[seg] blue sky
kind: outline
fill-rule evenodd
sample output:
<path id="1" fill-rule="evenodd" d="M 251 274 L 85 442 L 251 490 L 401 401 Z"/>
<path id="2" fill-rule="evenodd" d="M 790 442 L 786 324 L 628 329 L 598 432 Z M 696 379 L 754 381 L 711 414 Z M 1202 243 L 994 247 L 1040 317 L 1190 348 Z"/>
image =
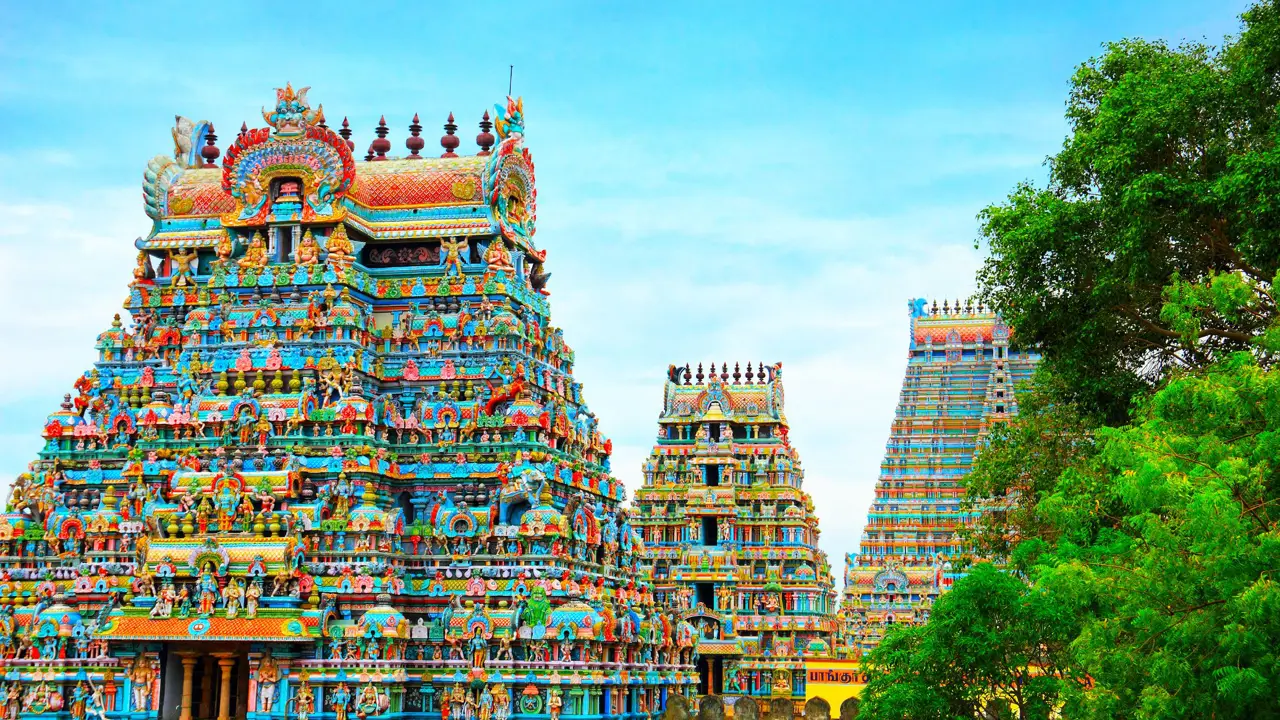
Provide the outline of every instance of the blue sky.
<path id="1" fill-rule="evenodd" d="M 92 342 L 123 301 L 133 259 L 132 239 L 148 231 L 138 185 L 148 157 L 170 153 L 173 114 L 214 121 L 224 149 L 243 121 L 261 125 L 259 110 L 285 81 L 309 86 L 333 124 L 349 115 L 359 149 L 366 147 L 379 116 L 385 114 L 399 154 L 413 113 L 420 112 L 430 153 L 448 112 L 456 113 L 467 150 L 481 112 L 506 95 L 509 63 L 515 65 L 515 93 L 525 97 L 528 142 L 538 167 L 540 246 L 549 250 L 553 317 L 576 352 L 588 402 L 615 443 L 614 472 L 633 489 L 653 438 L 668 363 L 783 361 L 789 416 L 837 576 L 843 552 L 854 551 L 872 493 L 906 358 L 908 298 L 965 296 L 974 289 L 976 213 L 1024 179 L 1041 180 L 1044 161 L 1067 134 L 1062 111 L 1070 73 L 1105 41 L 1128 37 L 1219 40 L 1238 29 L 1239 1 L 717 3 L 299 3 L 115 4 L 0 1 L 0 391 L 0 480 L 7 483 L 35 456 L 42 420 L 93 358 Z"/>

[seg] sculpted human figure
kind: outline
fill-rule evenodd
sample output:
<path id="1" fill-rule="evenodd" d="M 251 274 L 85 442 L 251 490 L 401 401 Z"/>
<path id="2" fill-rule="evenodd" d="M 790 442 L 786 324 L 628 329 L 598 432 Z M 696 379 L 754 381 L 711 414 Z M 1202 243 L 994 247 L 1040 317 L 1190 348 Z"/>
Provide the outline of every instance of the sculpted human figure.
<path id="1" fill-rule="evenodd" d="M 265 242 L 260 232 L 255 232 L 250 241 L 250 243 L 240 261 L 241 267 L 256 268 L 264 267 L 268 263 L 267 250 Z"/>
<path id="2" fill-rule="evenodd" d="M 335 720 L 348 720 L 348 707 L 351 697 L 350 692 L 345 682 L 341 682 L 334 691 L 330 693 L 331 701 L 331 705 L 335 714 Z"/>
<path id="3" fill-rule="evenodd" d="M 442 248 L 446 253 L 442 263 L 444 267 L 446 277 L 448 277 L 451 270 L 454 270 L 458 276 L 463 276 L 463 262 L 462 253 L 469 250 L 469 242 L 465 239 L 447 238 L 442 241 Z"/>
<path id="4" fill-rule="evenodd" d="M 192 264 L 197 258 L 197 251 L 190 249 L 170 251 L 170 259 L 172 267 L 172 286 L 177 287 L 185 287 L 195 283 L 192 272 Z"/>
<path id="5" fill-rule="evenodd" d="M 301 242 L 295 252 L 295 262 L 300 266 L 310 266 L 318 263 L 320 254 L 320 250 L 319 246 L 316 242 L 311 231 L 308 230 L 304 232 Z"/>
<path id="6" fill-rule="evenodd" d="M 314 710 L 314 691 L 311 689 L 308 676 L 304 673 L 301 677 L 293 698 L 289 701 L 293 706 L 295 714 L 298 720 L 309 720 L 309 716 Z"/>
<path id="7" fill-rule="evenodd" d="M 155 677 L 155 672 L 149 660 L 145 654 L 140 653 L 135 659 L 129 671 L 129 678 L 131 682 L 133 697 L 133 708 L 136 712 L 149 710 L 153 684 Z"/>
<path id="8" fill-rule="evenodd" d="M 505 240 L 500 236 L 491 243 L 486 251 L 485 260 L 490 270 L 513 270 L 510 254 L 506 247 Z"/>
<path id="9" fill-rule="evenodd" d="M 262 588 L 261 581 L 256 579 L 245 589 L 245 617 L 248 619 L 254 619 L 257 615 L 259 604 L 259 600 L 262 595 Z"/>
<path id="10" fill-rule="evenodd" d="M 280 676 L 280 672 L 277 661 L 272 657 L 271 651 L 267 650 L 260 659 L 257 671 L 257 688 L 259 704 L 259 712 L 269 713 L 274 705 L 276 693 Z"/>
<path id="11" fill-rule="evenodd" d="M 222 592 L 227 619 L 234 619 L 239 611 L 244 592 L 239 580 L 235 578 L 231 578 Z"/>

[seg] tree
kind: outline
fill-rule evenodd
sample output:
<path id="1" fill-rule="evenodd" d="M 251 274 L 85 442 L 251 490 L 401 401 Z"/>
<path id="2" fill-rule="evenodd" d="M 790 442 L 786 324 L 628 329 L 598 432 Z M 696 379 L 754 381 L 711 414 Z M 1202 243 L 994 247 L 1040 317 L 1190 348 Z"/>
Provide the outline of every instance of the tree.
<path id="1" fill-rule="evenodd" d="M 981 216 L 991 255 L 980 275 L 983 294 L 1013 327 L 1015 340 L 1036 346 L 1045 358 L 1018 420 L 992 434 L 970 477 L 970 502 L 993 510 L 973 531 L 977 549 L 1006 561 L 1005 576 L 979 566 L 938 602 L 929 625 L 891 635 L 872 656 L 866 707 L 907 717 L 968 717 L 1002 708 L 1022 682 L 1016 665 L 981 652 L 991 647 L 1031 664 L 1038 657 L 1019 648 L 1044 648 L 1052 669 L 1022 713 L 1055 709 L 1068 718 L 1280 718 L 1280 479 L 1276 465 L 1280 452 L 1280 318 L 1274 292 L 1280 249 L 1280 6 L 1263 1 L 1245 13 L 1242 34 L 1221 48 L 1139 41 L 1116 42 L 1076 72 L 1066 110 L 1073 132 L 1051 163 L 1048 187 L 1020 186 Z M 1002 700 L 980 708 L 977 697 Z"/>
<path id="2" fill-rule="evenodd" d="M 938 599 L 927 624 L 893 630 L 864 660 L 869 677 L 859 718 L 923 720 L 963 717 L 1018 718 L 1022 720 L 1053 717 L 1064 684 L 1078 683 L 1067 662 L 1067 643 L 1075 636 L 1074 613 L 1062 600 L 1028 585 L 1025 581 L 984 563 L 956 582 L 952 590 Z"/>
<path id="3" fill-rule="evenodd" d="M 1280 591 L 1275 576 L 1280 570 L 1280 480 L 1275 462 L 1280 456 L 1280 372 L 1261 368 L 1248 353 L 1238 353 L 1200 371 L 1173 378 L 1142 407 L 1134 424 L 1097 430 L 1098 451 L 1091 459 L 1063 472 L 1052 490 L 1040 496 L 1036 513 L 1055 530 L 1047 543 L 1044 534 L 1026 541 L 1042 548 L 1032 570 L 1039 588 L 1080 610 L 1080 636 L 1073 642 L 1074 663 L 1094 681 L 1090 687 L 1066 687 L 1066 701 L 1078 717 L 1205 718 L 1280 718 Z"/>
<path id="4" fill-rule="evenodd" d="M 1017 422 L 1001 424 L 992 428 L 971 473 L 966 479 L 965 510 L 976 517 L 974 524 L 961 530 L 966 543 L 977 557 L 1002 560 L 1024 574 L 1029 571 L 1038 554 L 1058 537 L 1056 528 L 1038 513 L 1038 502 L 1054 489 L 1062 472 L 1095 455 L 1096 445 L 1092 432 L 1096 425 L 1083 415 L 1075 405 L 1054 399 L 1065 394 L 1050 372 L 1040 369 L 1031 388 L 1019 388 L 1019 418 Z"/>
<path id="5" fill-rule="evenodd" d="M 1086 412 L 1116 424 L 1125 421 L 1134 398 L 1153 389 L 1171 369 L 1200 367 L 1230 352 L 1248 348 L 1266 331 L 1277 306 L 1270 289 L 1280 263 L 1280 114 L 1280 9 L 1266 1 L 1244 13 L 1245 31 L 1220 51 L 1198 43 L 1172 48 L 1161 42 L 1130 40 L 1108 44 L 1103 55 L 1082 65 L 1073 76 L 1066 114 L 1072 131 L 1061 152 L 1049 160 L 1048 187 L 1018 186 L 1003 204 L 990 206 L 979 215 L 990 255 L 978 278 L 982 294 L 1017 331 L 1017 340 L 1041 349 L 1065 396 Z"/>

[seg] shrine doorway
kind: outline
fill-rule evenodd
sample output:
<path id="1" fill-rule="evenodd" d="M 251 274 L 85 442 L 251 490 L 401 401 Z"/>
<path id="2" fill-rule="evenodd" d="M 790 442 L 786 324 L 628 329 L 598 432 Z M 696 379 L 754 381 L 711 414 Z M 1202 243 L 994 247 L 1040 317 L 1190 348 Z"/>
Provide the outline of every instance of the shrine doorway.
<path id="1" fill-rule="evenodd" d="M 247 645 L 221 645 L 209 648 L 180 646 L 166 648 L 162 656 L 161 697 L 160 720 L 246 720 L 249 708 L 249 661 Z"/>
<path id="2" fill-rule="evenodd" d="M 697 669 L 699 676 L 699 695 L 706 695 L 719 694 L 723 692 L 723 658 L 711 656 L 700 656 L 697 662 Z"/>

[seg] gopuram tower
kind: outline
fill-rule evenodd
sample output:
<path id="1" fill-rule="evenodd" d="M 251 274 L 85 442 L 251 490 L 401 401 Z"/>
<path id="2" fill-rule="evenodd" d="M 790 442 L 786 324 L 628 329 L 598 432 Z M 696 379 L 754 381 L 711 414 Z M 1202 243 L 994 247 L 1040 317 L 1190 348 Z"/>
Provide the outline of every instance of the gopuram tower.
<path id="1" fill-rule="evenodd" d="M 905 377 L 858 555 L 846 554 L 845 586 L 840 609 L 843 623 L 841 645 L 857 655 L 878 645 L 888 625 L 921 623 L 927 619 L 932 602 L 955 581 L 952 559 L 965 552 L 956 530 L 974 519 L 961 509 L 966 477 L 986 433 L 994 424 L 1006 421 L 1018 411 L 1015 388 L 1029 380 L 1039 357 L 1035 352 L 1010 351 L 1010 330 L 997 314 L 969 302 L 928 306 L 924 299 L 910 301 L 910 340 Z"/>
<path id="2" fill-rule="evenodd" d="M 708 369 L 670 366 L 665 386 L 657 443 L 644 467 L 644 486 L 636 492 L 634 522 L 645 545 L 638 559 L 652 579 L 657 600 L 674 605 L 697 633 L 701 692 L 767 698 L 763 701 L 802 704 L 805 692 L 804 658 L 829 653 L 835 627 L 833 582 L 826 554 L 818 548 L 819 528 L 811 498 L 802 488 L 803 473 L 798 454 L 788 440 L 781 367 L 747 364 L 744 374 L 740 364 Z"/>
<path id="3" fill-rule="evenodd" d="M 574 354 L 549 317 L 545 252 L 534 246 L 536 193 L 521 100 L 510 98 L 481 120 L 475 154 L 460 156 L 457 126 L 450 114 L 438 157 L 428 157 L 416 115 L 397 158 L 384 120 L 361 161 L 345 119 L 336 132 L 302 91 L 286 86 L 263 114 L 264 128 L 243 127 L 221 153 L 212 124 L 178 118 L 173 151 L 148 162 L 142 190 L 153 230 L 141 240 L 125 309 L 97 340 L 99 358 L 44 426 L 45 447 L 15 485 L 0 527 L 0 698 L 8 718 L 60 711 L 77 720 L 359 718 L 652 717 L 672 694 L 692 693 L 694 638 L 633 573 L 642 550 L 609 467 L 610 442 L 602 437 L 573 374 Z"/>

